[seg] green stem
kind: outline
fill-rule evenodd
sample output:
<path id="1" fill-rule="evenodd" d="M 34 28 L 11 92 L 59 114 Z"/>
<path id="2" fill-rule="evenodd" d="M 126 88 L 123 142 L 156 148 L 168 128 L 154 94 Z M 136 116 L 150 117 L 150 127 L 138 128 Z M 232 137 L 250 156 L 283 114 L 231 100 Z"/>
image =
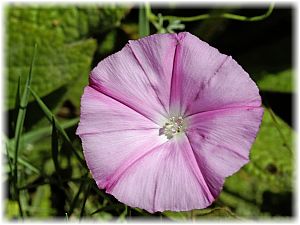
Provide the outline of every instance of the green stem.
<path id="1" fill-rule="evenodd" d="M 141 5 L 139 9 L 139 36 L 142 37 L 148 36 L 150 33 L 149 22 L 146 9 L 145 6 Z"/>
<path id="2" fill-rule="evenodd" d="M 185 17 L 169 16 L 163 16 L 164 21 L 165 20 L 170 20 L 168 21 L 175 20 L 179 20 L 183 22 L 190 22 L 194 21 L 207 19 L 212 17 L 212 15 L 208 14 L 203 14 L 201 15 L 193 16 L 189 17 Z"/>
<path id="3" fill-rule="evenodd" d="M 267 12 L 265 14 L 257 16 L 251 17 L 247 17 L 233 14 L 227 13 L 221 14 L 221 17 L 224 18 L 228 19 L 244 21 L 248 21 L 252 22 L 259 21 L 263 20 L 270 16 L 273 11 L 274 7 L 274 3 L 271 3 L 269 7 Z"/>
<path id="4" fill-rule="evenodd" d="M 145 9 L 146 15 L 148 19 L 156 29 L 156 30 L 160 31 L 158 30 L 161 30 L 162 27 L 161 26 L 159 23 L 159 17 L 152 13 L 151 7 L 149 3 L 145 3 Z"/>

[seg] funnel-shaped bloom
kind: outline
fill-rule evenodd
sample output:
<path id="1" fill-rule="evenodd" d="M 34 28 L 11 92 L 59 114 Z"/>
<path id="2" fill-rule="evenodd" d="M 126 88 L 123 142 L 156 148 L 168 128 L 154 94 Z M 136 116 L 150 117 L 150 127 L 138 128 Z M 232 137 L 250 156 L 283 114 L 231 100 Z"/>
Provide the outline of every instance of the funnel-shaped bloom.
<path id="1" fill-rule="evenodd" d="M 188 33 L 175 34 L 157 34 L 135 41 L 130 41 L 123 49 L 100 62 L 90 73 L 90 84 L 85 89 L 81 101 L 81 116 L 77 134 L 81 137 L 85 158 L 98 187 L 113 195 L 120 201 L 130 206 L 142 208 L 150 212 L 169 210 L 176 211 L 183 211 L 208 207 L 220 193 L 226 176 L 230 176 L 249 161 L 249 151 L 258 131 L 263 113 L 258 88 L 249 76 L 235 60 Z"/>

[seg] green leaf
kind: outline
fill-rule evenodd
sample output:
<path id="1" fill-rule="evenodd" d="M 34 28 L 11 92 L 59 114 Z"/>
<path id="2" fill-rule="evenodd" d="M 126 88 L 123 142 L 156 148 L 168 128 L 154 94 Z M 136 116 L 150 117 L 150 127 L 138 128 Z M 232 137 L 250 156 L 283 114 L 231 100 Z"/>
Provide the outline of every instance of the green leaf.
<path id="1" fill-rule="evenodd" d="M 197 210 L 193 210 L 195 215 L 194 216 L 195 218 L 200 219 L 226 219 L 224 218 L 231 219 L 237 219 L 238 217 L 227 207 L 215 207 L 217 208 L 207 209 Z"/>
<path id="2" fill-rule="evenodd" d="M 9 6 L 8 8 L 6 28 L 7 32 L 7 59 L 6 70 L 9 86 L 8 96 L 6 104 L 8 108 L 13 108 L 13 100 L 17 87 L 17 79 L 21 75 L 21 85 L 24 80 L 24 74 L 29 64 L 30 47 L 36 42 L 39 46 L 39 56 L 36 61 L 35 68 L 36 76 L 32 83 L 32 87 L 40 92 L 41 96 L 45 96 L 60 87 L 70 83 L 77 77 L 82 75 L 88 73 L 92 57 L 96 48 L 96 43 L 94 40 L 83 38 L 80 33 L 73 33 L 77 28 L 76 16 L 76 8 L 59 8 L 52 7 L 46 8 L 30 6 Z M 34 100 L 31 97 L 30 101 Z"/>
<path id="3" fill-rule="evenodd" d="M 123 5 L 122 6 L 117 4 L 108 4 L 100 7 L 96 5 L 95 4 L 94 9 L 88 9 L 89 12 L 86 12 L 87 15 L 91 15 L 91 11 L 94 11 L 94 15 L 96 14 L 98 16 L 94 16 L 92 23 L 89 19 L 90 29 L 90 30 L 95 31 L 102 34 L 112 29 L 120 26 L 121 24 L 122 19 L 125 17 L 132 7 L 131 4 Z M 84 7 L 80 8 L 84 11 L 86 10 L 86 7 Z M 97 13 L 95 12 L 97 9 Z"/>
<path id="4" fill-rule="evenodd" d="M 184 212 L 176 212 L 170 211 L 167 211 L 163 212 L 163 215 L 175 221 L 185 221 L 189 219 L 188 217 L 189 217 L 188 213 Z"/>
<path id="5" fill-rule="evenodd" d="M 10 200 L 6 200 L 5 203 L 5 212 L 4 214 L 7 219 L 13 219 L 18 217 L 18 203 L 15 201 Z"/>
<path id="6" fill-rule="evenodd" d="M 70 87 L 68 92 L 66 95 L 66 99 L 68 99 L 78 110 L 80 107 L 80 100 L 83 93 L 84 87 L 88 85 L 89 81 L 88 80 L 89 75 L 87 72 L 86 74 L 82 74 L 81 78 L 80 76 L 74 83 L 76 83 Z M 103 58 L 113 53 L 114 49 L 116 45 L 117 38 L 117 34 L 116 30 L 112 30 L 106 34 L 101 35 L 102 41 L 98 43 L 98 48 L 95 54 L 95 58 Z"/>
<path id="7" fill-rule="evenodd" d="M 208 208 L 199 210 L 195 210 L 182 212 L 177 212 L 167 211 L 163 212 L 163 216 L 164 215 L 171 219 L 175 221 L 186 221 L 193 220 L 210 219 L 237 218 L 237 217 L 229 208 L 225 207 L 216 207 L 214 208 Z"/>
<path id="8" fill-rule="evenodd" d="M 257 83 L 260 90 L 278 92 L 289 93 L 293 91 L 294 90 L 293 83 L 293 77 L 294 71 L 291 69 L 288 69 L 277 72 L 270 72 L 264 73 L 260 76 L 264 77 L 257 82 Z"/>
<path id="9" fill-rule="evenodd" d="M 237 173 L 234 175 L 226 179 L 224 188 L 219 198 L 222 203 L 235 209 L 237 215 L 246 217 L 261 216 L 261 206 L 267 203 L 263 193 L 270 192 L 276 194 L 290 192 L 293 190 L 293 153 L 290 152 L 289 146 L 293 146 L 293 131 L 285 122 L 275 115 L 276 123 L 269 110 L 265 109 L 262 123 L 256 140 L 252 147 L 250 157 L 250 162 Z"/>
<path id="10" fill-rule="evenodd" d="M 100 43 L 99 44 L 98 53 L 99 51 L 100 55 L 107 55 L 111 53 L 112 53 L 113 49 L 114 49 L 116 40 L 117 38 L 117 34 L 116 30 L 114 30 L 106 34 L 102 42 Z"/>

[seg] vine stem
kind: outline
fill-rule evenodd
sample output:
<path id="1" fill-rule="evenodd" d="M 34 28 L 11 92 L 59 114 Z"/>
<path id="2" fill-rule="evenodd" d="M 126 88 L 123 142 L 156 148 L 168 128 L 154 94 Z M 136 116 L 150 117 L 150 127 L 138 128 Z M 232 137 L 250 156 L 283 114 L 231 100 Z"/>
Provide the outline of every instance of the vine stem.
<path id="1" fill-rule="evenodd" d="M 266 13 L 263 14 L 258 16 L 250 17 L 243 16 L 230 13 L 216 14 L 203 14 L 195 16 L 185 17 L 181 17 L 166 15 L 168 16 L 162 16 L 163 20 L 173 21 L 175 20 L 179 20 L 183 22 L 191 22 L 195 21 L 208 19 L 213 18 L 224 18 L 233 20 L 244 21 L 254 22 L 263 20 L 270 16 L 273 11 L 275 3 L 271 3 Z M 156 23 L 157 20 L 158 22 L 158 16 L 152 13 L 149 3 L 145 5 L 146 9 L 146 14 L 148 18 L 152 23 Z"/>

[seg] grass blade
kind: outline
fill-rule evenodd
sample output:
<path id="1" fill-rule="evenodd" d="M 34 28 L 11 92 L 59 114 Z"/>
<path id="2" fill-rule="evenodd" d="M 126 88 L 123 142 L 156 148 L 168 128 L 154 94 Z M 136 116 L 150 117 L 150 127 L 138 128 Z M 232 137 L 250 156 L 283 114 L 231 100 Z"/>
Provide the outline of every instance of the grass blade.
<path id="1" fill-rule="evenodd" d="M 39 129 L 28 132 L 21 136 L 20 141 L 20 146 L 22 146 L 22 143 L 32 143 L 37 141 L 44 137 L 51 135 L 51 126 L 46 126 L 48 127 L 39 128 Z M 5 153 L 9 159 L 12 159 L 11 165 L 13 166 L 14 158 L 14 152 L 15 140 L 14 138 L 10 139 L 5 138 L 6 146 L 6 151 Z M 38 168 L 33 165 L 25 159 L 19 156 L 18 157 L 18 162 L 21 166 L 22 165 L 34 173 L 39 175 L 41 174 Z M 78 123 L 79 119 L 80 118 L 75 118 L 61 123 L 62 128 L 65 129 L 72 127 Z"/>
<path id="2" fill-rule="evenodd" d="M 34 166 L 26 160 L 22 158 L 19 157 L 18 159 L 18 163 L 19 163 L 24 166 L 26 167 L 33 172 L 39 175 L 41 174 L 38 168 Z"/>
<path id="3" fill-rule="evenodd" d="M 37 174 L 40 175 L 40 172 L 38 168 L 34 166 L 25 159 L 20 157 L 18 157 L 18 163 L 24 166 L 28 169 Z M 8 156 L 14 160 L 14 156 L 12 152 L 11 154 L 11 151 L 7 150 L 7 152 L 6 154 L 8 154 Z M 9 145 L 7 145 L 7 149 L 8 149 L 9 149 Z"/>
<path id="4" fill-rule="evenodd" d="M 7 151 L 5 152 L 4 153 L 14 161 L 15 160 L 14 155 L 14 149 L 15 143 L 14 139 L 8 141 L 7 137 L 4 137 L 4 142 L 6 143 Z M 23 158 L 19 156 L 18 159 L 18 163 L 21 164 L 33 172 L 37 174 L 40 174 L 39 170 L 34 166 L 32 165 L 24 159 Z"/>
<path id="5" fill-rule="evenodd" d="M 9 166 L 10 172 L 10 176 L 13 171 L 13 161 L 12 161 L 10 156 L 9 153 L 8 149 L 9 147 L 7 143 L 5 144 L 6 150 L 7 162 Z"/>
<path id="6" fill-rule="evenodd" d="M 47 137 L 51 135 L 52 130 L 52 126 L 48 126 L 40 128 L 27 132 L 24 134 L 22 136 L 20 141 L 22 147 L 22 143 L 32 143 L 36 142 L 45 137 Z M 74 125 L 78 124 L 79 120 L 79 118 L 76 118 L 61 122 L 60 123 L 60 124 L 63 129 L 67 129 L 74 126 Z M 15 139 L 13 138 L 9 140 L 8 143 L 9 146 L 14 145 L 14 143 Z"/>
<path id="7" fill-rule="evenodd" d="M 56 127 L 56 125 L 54 117 L 52 117 L 52 136 L 51 141 L 52 157 L 55 168 L 56 171 L 59 176 L 60 172 L 60 168 L 58 158 L 59 148 L 58 139 L 58 135 Z"/>
<path id="8" fill-rule="evenodd" d="M 25 119 L 26 112 L 26 108 L 28 103 L 29 97 L 29 89 L 31 84 L 32 76 L 32 71 L 36 54 L 37 45 L 35 44 L 32 58 L 28 76 L 27 77 L 26 84 L 23 91 L 20 103 L 19 111 L 18 112 L 16 125 L 15 130 L 15 137 L 14 135 L 15 140 L 15 144 L 14 165 L 14 179 L 13 181 L 14 185 L 15 197 L 18 202 L 19 206 L 20 215 L 23 219 L 23 214 L 21 204 L 19 200 L 18 179 L 18 164 L 19 146 L 21 134 L 22 132 Z"/>
<path id="9" fill-rule="evenodd" d="M 102 207 L 96 210 L 90 214 L 91 216 L 97 213 L 105 211 L 105 212 L 113 210 L 120 209 L 124 208 L 124 204 L 118 203 L 114 204 L 113 204 L 106 206 Z"/>
<path id="10" fill-rule="evenodd" d="M 41 109 L 44 113 L 50 123 L 52 124 L 52 119 L 53 117 L 57 124 L 57 128 L 62 134 L 69 143 L 70 141 L 70 140 L 68 136 L 64 130 L 59 124 L 53 113 L 51 111 L 46 105 L 40 98 L 37 94 L 36 92 L 31 89 L 30 90 L 30 91 L 33 96 L 37 102 Z"/>
<path id="11" fill-rule="evenodd" d="M 17 131 L 16 130 L 17 116 L 18 115 L 17 113 L 20 107 L 20 94 L 21 96 L 20 89 L 21 78 L 19 75 L 18 79 L 17 88 L 15 100 L 15 105 L 13 113 L 13 132 Z"/>
<path id="12" fill-rule="evenodd" d="M 87 189 L 84 196 L 83 203 L 81 209 L 80 216 L 80 218 L 81 220 L 84 215 L 85 209 L 85 205 L 90 192 L 91 187 L 91 183 L 88 183 Z"/>
<path id="13" fill-rule="evenodd" d="M 70 209 L 68 215 L 70 216 L 72 215 L 75 208 L 78 202 L 79 196 L 80 194 L 83 190 L 87 180 L 85 179 L 83 179 L 80 184 L 79 188 L 71 204 Z M 87 176 L 88 175 L 84 176 L 87 177 Z"/>
<path id="14" fill-rule="evenodd" d="M 21 142 L 27 143 L 30 142 L 35 142 L 39 140 L 44 137 L 49 136 L 51 133 L 51 126 L 47 127 L 39 128 L 41 129 L 30 131 L 32 132 L 25 133 L 21 139 Z M 67 129 L 74 126 L 74 125 L 78 124 L 79 120 L 79 118 L 74 118 L 76 119 L 67 120 L 69 121 L 60 122 L 60 126 L 61 126 L 63 130 Z M 55 125 L 57 126 L 57 124 Z M 57 127 L 55 128 L 57 129 Z"/>
<path id="15" fill-rule="evenodd" d="M 86 168 L 87 167 L 84 160 L 81 158 L 77 151 L 74 147 L 70 139 L 65 131 L 61 125 L 60 125 L 55 117 L 49 109 L 35 92 L 31 89 L 30 90 L 31 92 L 38 104 L 46 116 L 50 123 L 52 123 L 52 119 L 53 117 L 56 123 L 57 128 L 63 136 L 67 142 L 70 146 L 73 152 L 78 160 L 81 164 L 83 166 Z"/>
<path id="16" fill-rule="evenodd" d="M 139 25 L 138 23 L 139 29 L 139 34 L 140 38 L 143 37 L 148 36 L 150 34 L 149 21 L 148 19 L 146 10 L 144 5 L 140 5 L 139 10 Z"/>

